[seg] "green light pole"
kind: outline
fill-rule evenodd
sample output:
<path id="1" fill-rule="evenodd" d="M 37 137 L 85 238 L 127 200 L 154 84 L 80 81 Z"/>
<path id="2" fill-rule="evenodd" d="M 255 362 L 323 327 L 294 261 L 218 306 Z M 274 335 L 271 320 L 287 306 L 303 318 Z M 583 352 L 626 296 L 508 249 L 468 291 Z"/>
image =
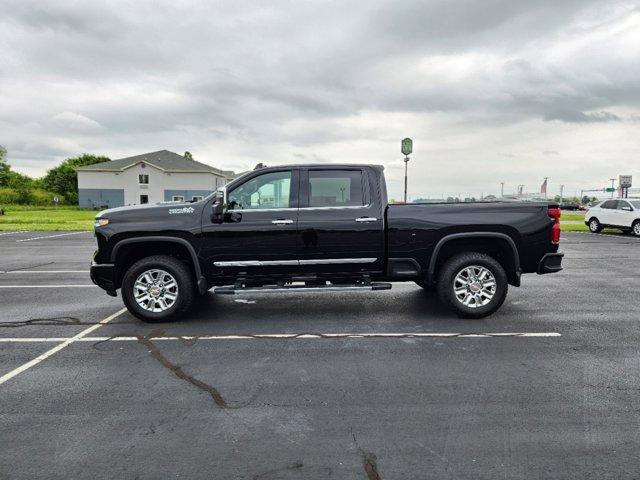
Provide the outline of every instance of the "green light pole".
<path id="1" fill-rule="evenodd" d="M 401 151 L 405 156 L 404 160 L 405 164 L 404 189 L 404 203 L 407 204 L 407 196 L 408 174 L 408 168 L 409 156 L 412 152 L 412 139 L 408 138 L 404 138 L 401 143 Z"/>

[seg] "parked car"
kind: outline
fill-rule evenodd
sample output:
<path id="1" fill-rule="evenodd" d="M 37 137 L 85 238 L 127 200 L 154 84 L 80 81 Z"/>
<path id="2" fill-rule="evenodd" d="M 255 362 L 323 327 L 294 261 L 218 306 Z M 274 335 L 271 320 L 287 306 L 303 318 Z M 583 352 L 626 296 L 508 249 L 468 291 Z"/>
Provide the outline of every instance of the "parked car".
<path id="1" fill-rule="evenodd" d="M 94 223 L 98 246 L 91 269 L 91 279 L 113 297 L 119 288 L 128 311 L 143 320 L 156 321 L 177 316 L 185 312 L 197 296 L 216 286 L 215 294 L 269 293 L 287 291 L 389 290 L 393 281 L 412 281 L 427 289 L 436 288 L 440 299 L 461 316 L 479 319 L 496 311 L 506 298 L 508 285 L 519 286 L 521 273 L 551 273 L 560 271 L 563 254 L 558 252 L 560 235 L 560 211 L 557 204 L 530 202 L 526 203 L 388 204 L 382 166 L 329 164 L 261 168 L 245 174 L 200 202 L 122 207 L 99 212 Z"/>
<path id="2" fill-rule="evenodd" d="M 580 209 L 580 205 L 579 204 L 571 203 L 564 203 L 560 205 L 561 210 L 570 211 L 576 211 Z"/>
<path id="3" fill-rule="evenodd" d="M 593 233 L 598 233 L 604 228 L 610 227 L 619 229 L 626 233 L 630 233 L 640 237 L 640 200 L 612 199 L 600 203 L 594 206 L 589 208 L 585 214 L 585 223 Z"/>

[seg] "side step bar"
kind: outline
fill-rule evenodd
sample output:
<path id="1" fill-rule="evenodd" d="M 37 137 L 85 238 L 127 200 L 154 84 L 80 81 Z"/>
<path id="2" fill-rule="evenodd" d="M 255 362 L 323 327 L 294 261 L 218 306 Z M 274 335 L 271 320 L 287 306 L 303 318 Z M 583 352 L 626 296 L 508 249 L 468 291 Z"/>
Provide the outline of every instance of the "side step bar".
<path id="1" fill-rule="evenodd" d="M 229 295 L 251 293 L 268 293 L 291 292 L 310 292 L 333 291 L 339 291 L 388 290 L 392 288 L 391 283 L 375 282 L 367 284 L 322 285 L 315 285 L 311 286 L 303 285 L 290 285 L 280 286 L 280 285 L 256 287 L 244 287 L 228 286 L 218 287 L 214 289 L 214 294 L 225 294 Z"/>

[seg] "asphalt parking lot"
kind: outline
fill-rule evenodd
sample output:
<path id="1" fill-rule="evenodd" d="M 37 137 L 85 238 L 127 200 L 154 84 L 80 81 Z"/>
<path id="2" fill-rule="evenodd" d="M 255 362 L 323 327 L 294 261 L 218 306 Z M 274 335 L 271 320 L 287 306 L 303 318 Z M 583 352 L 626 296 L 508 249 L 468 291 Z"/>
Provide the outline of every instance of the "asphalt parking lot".
<path id="1" fill-rule="evenodd" d="M 144 324 L 122 310 L 121 298 L 111 298 L 90 283 L 87 266 L 95 243 L 91 233 L 0 232 L 0 478 L 199 478 L 242 479 L 559 478 L 638 478 L 640 474 L 640 346 L 638 276 L 640 241 L 629 236 L 563 232 L 564 271 L 551 276 L 524 275 L 522 288 L 512 288 L 502 310 L 482 321 L 460 320 L 438 305 L 434 296 L 411 284 L 394 284 L 392 291 L 347 293 L 222 296 L 207 295 L 189 317 L 180 323 Z"/>

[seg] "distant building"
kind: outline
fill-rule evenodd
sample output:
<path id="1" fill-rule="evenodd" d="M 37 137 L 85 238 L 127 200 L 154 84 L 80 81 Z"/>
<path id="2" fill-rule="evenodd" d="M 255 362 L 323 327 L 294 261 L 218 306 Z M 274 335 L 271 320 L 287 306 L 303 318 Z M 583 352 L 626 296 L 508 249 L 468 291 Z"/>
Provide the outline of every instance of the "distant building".
<path id="1" fill-rule="evenodd" d="M 186 201 L 203 198 L 213 192 L 216 188 L 225 184 L 235 176 L 234 172 L 221 170 L 166 150 L 143 154 L 78 168 L 79 206 L 85 208 L 111 208 L 126 205 L 153 203 L 165 201 Z"/>

